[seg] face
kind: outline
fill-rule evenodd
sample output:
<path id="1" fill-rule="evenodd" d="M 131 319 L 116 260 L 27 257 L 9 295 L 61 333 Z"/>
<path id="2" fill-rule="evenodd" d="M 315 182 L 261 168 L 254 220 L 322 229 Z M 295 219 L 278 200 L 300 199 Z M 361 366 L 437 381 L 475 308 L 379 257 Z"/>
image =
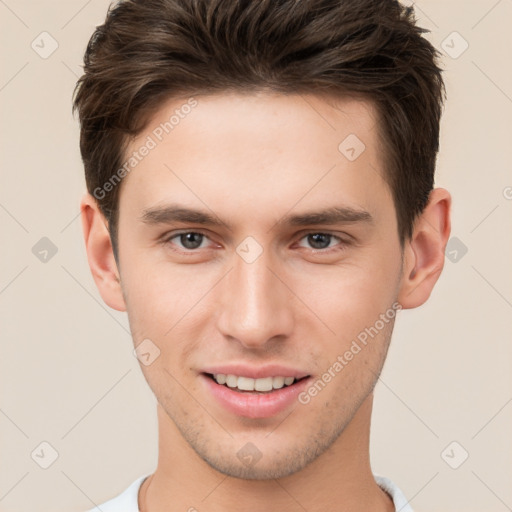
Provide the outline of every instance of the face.
<path id="1" fill-rule="evenodd" d="M 382 154 L 379 148 L 375 113 L 369 103 L 346 99 L 329 101 L 316 96 L 263 94 L 222 94 L 170 101 L 161 108 L 127 150 L 127 157 L 144 154 L 123 181 L 119 209 L 119 269 L 123 293 L 135 345 L 147 348 L 151 356 L 141 368 L 160 405 L 195 452 L 212 467 L 227 475 L 252 479 L 280 478 L 304 468 L 337 441 L 364 401 L 370 397 L 384 361 L 394 323 L 402 266 L 396 218 L 391 193 L 383 178 Z"/>

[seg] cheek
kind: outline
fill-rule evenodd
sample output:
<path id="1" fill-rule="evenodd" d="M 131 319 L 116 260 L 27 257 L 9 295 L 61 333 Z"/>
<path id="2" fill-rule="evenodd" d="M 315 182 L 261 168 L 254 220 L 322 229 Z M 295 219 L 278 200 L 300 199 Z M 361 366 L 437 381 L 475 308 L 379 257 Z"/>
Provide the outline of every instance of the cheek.
<path id="1" fill-rule="evenodd" d="M 193 269 L 193 265 L 185 265 L 181 266 L 155 258 L 153 254 L 158 249 L 150 249 L 145 251 L 126 251 L 122 274 L 123 284 L 133 308 L 137 307 L 137 311 L 148 313 L 158 317 L 181 308 L 199 293 L 201 279 Z"/>
<path id="2" fill-rule="evenodd" d="M 218 278 L 214 275 L 199 274 L 194 265 L 184 265 L 180 267 L 176 265 L 148 263 L 134 260 L 131 267 L 127 267 L 123 279 L 128 316 L 135 345 L 147 338 L 151 340 L 160 348 L 161 354 L 160 363 L 170 367 L 181 364 L 188 354 L 196 348 L 194 340 L 201 340 L 201 331 L 211 318 L 212 309 L 215 305 L 214 296 L 211 292 Z"/>
<path id="3" fill-rule="evenodd" d="M 398 276 L 393 268 L 385 262 L 381 265 L 367 261 L 361 263 L 329 268 L 318 268 L 316 272 L 305 275 L 295 283 L 297 293 L 318 317 L 339 337 L 346 339 L 357 334 L 358 331 L 374 323 L 391 305 L 395 299 L 395 290 Z"/>

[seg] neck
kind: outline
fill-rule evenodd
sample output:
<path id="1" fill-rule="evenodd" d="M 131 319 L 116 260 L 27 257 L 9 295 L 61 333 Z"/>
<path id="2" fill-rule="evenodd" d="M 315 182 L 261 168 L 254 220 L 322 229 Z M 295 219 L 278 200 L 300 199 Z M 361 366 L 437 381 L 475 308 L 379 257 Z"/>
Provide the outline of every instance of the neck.
<path id="1" fill-rule="evenodd" d="M 164 410 L 158 404 L 159 440 L 159 460 L 155 473 L 143 483 L 139 496 L 139 506 L 142 512 L 162 512 L 206 509 L 210 512 L 254 512 L 264 510 L 275 510 L 319 512 L 326 510 L 360 512 L 370 510 L 377 512 L 394 512 L 394 507 L 390 497 L 377 485 L 372 474 L 369 459 L 369 433 L 373 394 L 371 394 L 363 403 L 349 424 L 335 442 L 313 462 L 301 470 L 284 478 L 267 480 L 245 480 L 226 476 L 211 467 L 197 455 L 184 439 Z"/>

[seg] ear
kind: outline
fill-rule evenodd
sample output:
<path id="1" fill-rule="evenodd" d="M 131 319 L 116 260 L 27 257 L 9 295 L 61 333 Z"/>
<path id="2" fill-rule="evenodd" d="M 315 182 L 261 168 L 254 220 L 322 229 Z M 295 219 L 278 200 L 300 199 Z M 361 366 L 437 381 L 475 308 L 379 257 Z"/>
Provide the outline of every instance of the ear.
<path id="1" fill-rule="evenodd" d="M 424 210 L 416 220 L 412 237 L 409 241 L 405 242 L 404 251 L 404 263 L 400 291 L 397 299 L 404 309 L 416 308 L 426 302 L 444 267 L 445 251 L 451 230 L 450 210 L 451 206 L 451 194 L 446 190 L 439 187 L 431 191 L 428 203 Z"/>
<path id="2" fill-rule="evenodd" d="M 126 311 L 126 307 L 122 291 L 119 272 L 117 266 L 114 256 L 110 236 L 108 229 L 108 223 L 99 209 L 97 202 L 94 197 L 87 193 L 83 197 L 80 204 L 83 232 L 88 260 L 89 266 L 93 277 L 101 296 L 106 304 L 112 308 L 119 311 Z"/>

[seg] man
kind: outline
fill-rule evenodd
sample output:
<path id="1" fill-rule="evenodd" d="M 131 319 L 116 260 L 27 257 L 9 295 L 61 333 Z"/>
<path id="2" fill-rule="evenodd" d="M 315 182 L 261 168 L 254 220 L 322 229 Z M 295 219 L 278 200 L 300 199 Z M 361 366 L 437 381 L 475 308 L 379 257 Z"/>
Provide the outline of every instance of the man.
<path id="1" fill-rule="evenodd" d="M 410 505 L 393 481 L 372 473 L 369 460 L 369 437 L 374 386 L 383 367 L 397 312 L 426 302 L 442 270 L 450 226 L 451 194 L 433 186 L 444 87 L 435 51 L 415 25 L 412 11 L 391 0 L 131 0 L 118 3 L 93 35 L 86 51 L 84 74 L 77 85 L 75 105 L 81 120 L 81 148 L 88 190 L 81 204 L 84 235 L 90 269 L 103 299 L 111 308 L 127 312 L 140 367 L 158 402 L 159 458 L 155 473 L 138 478 L 123 494 L 93 510 L 133 512 L 190 511 L 412 511 Z"/>

